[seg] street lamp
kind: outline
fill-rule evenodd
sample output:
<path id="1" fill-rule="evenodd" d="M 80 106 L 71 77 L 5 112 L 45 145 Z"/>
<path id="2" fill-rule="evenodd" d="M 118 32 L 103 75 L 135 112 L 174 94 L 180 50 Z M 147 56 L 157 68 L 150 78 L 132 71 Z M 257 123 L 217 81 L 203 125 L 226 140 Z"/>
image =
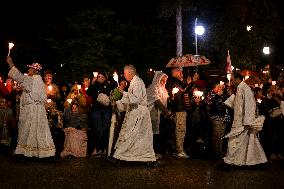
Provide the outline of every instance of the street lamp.
<path id="1" fill-rule="evenodd" d="M 263 52 L 265 55 L 269 55 L 270 53 L 270 47 L 266 46 L 263 48 Z"/>
<path id="2" fill-rule="evenodd" d="M 195 20 L 195 41 L 196 55 L 198 55 L 197 40 L 197 35 L 203 35 L 205 31 L 204 27 L 202 26 L 198 26 L 197 23 L 197 17 Z"/>

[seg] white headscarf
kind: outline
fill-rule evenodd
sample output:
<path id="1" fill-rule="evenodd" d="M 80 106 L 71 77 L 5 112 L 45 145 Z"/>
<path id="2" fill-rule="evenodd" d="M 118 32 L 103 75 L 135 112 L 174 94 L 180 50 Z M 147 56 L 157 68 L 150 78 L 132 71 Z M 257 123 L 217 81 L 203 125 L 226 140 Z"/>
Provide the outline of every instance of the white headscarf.
<path id="1" fill-rule="evenodd" d="M 149 109 L 151 110 L 153 108 L 155 100 L 160 100 L 165 107 L 167 107 L 167 103 L 168 93 L 165 87 L 165 85 L 162 85 L 160 82 L 162 77 L 164 76 L 168 77 L 166 74 L 160 71 L 156 71 L 153 79 L 152 83 L 147 89 L 147 104 Z"/>

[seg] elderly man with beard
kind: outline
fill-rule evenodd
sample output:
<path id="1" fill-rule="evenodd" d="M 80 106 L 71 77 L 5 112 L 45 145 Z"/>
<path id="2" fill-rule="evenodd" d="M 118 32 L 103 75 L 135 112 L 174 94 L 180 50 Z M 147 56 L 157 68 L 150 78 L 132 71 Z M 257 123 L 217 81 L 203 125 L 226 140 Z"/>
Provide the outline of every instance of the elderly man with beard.
<path id="1" fill-rule="evenodd" d="M 123 91 L 123 95 L 122 99 L 116 102 L 118 109 L 122 110 L 126 109 L 126 113 L 125 117 L 119 136 L 118 140 L 116 144 L 114 156 L 113 157 L 119 160 L 137 162 L 145 162 L 151 164 L 156 161 L 155 155 L 153 147 L 153 136 L 151 120 L 150 113 L 147 107 L 147 95 L 145 85 L 142 79 L 137 76 L 135 67 L 132 65 L 127 65 L 124 69 L 124 76 L 129 83 L 130 81 L 130 85 L 127 92 Z"/>

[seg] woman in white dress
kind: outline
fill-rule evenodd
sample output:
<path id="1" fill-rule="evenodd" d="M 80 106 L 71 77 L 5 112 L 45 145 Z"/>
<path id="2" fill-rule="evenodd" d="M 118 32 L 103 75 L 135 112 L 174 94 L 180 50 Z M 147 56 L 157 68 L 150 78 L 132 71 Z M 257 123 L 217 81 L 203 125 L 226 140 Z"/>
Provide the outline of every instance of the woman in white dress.
<path id="1" fill-rule="evenodd" d="M 39 63 L 34 63 L 29 66 L 28 75 L 23 75 L 14 65 L 11 58 L 8 56 L 6 60 L 11 70 L 10 70 L 8 75 L 16 81 L 23 89 L 23 91 L 20 100 L 20 110 L 18 128 L 18 143 L 14 154 L 21 154 L 27 157 L 34 157 L 43 158 L 53 156 L 55 155 L 55 148 L 48 123 L 45 106 L 47 99 L 45 91 L 45 86 L 41 76 L 40 77 L 40 72 L 42 68 Z"/>

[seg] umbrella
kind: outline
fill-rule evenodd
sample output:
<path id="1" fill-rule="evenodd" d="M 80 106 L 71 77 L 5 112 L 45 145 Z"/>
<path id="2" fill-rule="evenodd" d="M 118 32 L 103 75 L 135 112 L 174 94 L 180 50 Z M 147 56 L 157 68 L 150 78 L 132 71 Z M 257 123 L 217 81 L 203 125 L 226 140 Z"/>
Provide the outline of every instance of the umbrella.
<path id="1" fill-rule="evenodd" d="M 182 56 L 174 58 L 171 59 L 166 66 L 167 67 L 185 67 L 194 66 L 207 65 L 211 63 L 205 56 L 197 55 L 187 54 Z"/>

